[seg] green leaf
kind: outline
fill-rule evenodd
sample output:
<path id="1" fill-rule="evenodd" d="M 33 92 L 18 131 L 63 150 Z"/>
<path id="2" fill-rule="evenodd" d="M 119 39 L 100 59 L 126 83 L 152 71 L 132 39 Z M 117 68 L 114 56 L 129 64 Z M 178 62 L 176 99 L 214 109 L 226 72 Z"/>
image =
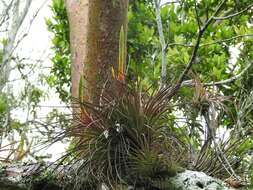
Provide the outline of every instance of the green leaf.
<path id="1" fill-rule="evenodd" d="M 118 72 L 118 79 L 123 80 L 123 79 L 124 78 L 120 79 L 120 75 L 122 78 L 124 74 L 124 70 L 126 58 L 126 35 L 124 30 L 124 26 L 122 26 L 120 31 L 119 44 L 119 55 Z"/>
<path id="2" fill-rule="evenodd" d="M 82 104 L 84 100 L 84 79 L 81 75 L 79 83 L 79 100 Z"/>
<path id="3" fill-rule="evenodd" d="M 2 96 L 0 94 L 0 114 L 2 114 L 6 112 L 7 110 L 7 104 L 6 99 Z"/>
<path id="4" fill-rule="evenodd" d="M 213 67 L 213 73 L 216 79 L 220 79 L 221 77 L 221 71 L 215 67 Z"/>

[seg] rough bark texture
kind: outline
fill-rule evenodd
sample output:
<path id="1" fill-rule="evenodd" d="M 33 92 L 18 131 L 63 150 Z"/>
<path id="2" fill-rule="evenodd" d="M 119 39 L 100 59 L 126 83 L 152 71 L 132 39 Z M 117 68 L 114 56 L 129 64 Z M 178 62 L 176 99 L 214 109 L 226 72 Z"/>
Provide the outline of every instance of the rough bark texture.
<path id="1" fill-rule="evenodd" d="M 107 82 L 109 87 L 112 77 L 111 70 L 112 66 L 116 72 L 117 71 L 119 47 L 119 35 L 121 27 L 124 26 L 125 33 L 127 29 L 127 14 L 128 0 L 66 0 L 66 4 L 70 26 L 70 38 L 72 61 L 72 96 L 77 98 L 79 95 L 79 89 L 80 77 L 84 77 L 84 99 L 94 102 L 98 100 L 99 91 L 105 84 Z"/>

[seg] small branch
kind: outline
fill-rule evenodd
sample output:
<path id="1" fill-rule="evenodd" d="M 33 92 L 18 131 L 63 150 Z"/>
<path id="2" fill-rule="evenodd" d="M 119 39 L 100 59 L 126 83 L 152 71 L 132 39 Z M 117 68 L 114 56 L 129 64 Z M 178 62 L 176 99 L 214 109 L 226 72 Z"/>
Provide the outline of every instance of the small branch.
<path id="1" fill-rule="evenodd" d="M 193 64 L 196 58 L 198 49 L 199 49 L 201 39 L 206 29 L 211 22 L 212 21 L 212 17 L 208 20 L 206 22 L 203 27 L 200 26 L 200 22 L 198 16 L 198 14 L 196 8 L 197 8 L 195 3 L 196 18 L 197 17 L 196 19 L 198 23 L 199 29 L 199 31 L 196 43 L 195 44 L 191 57 L 187 65 L 187 66 L 180 76 L 178 81 L 176 85 L 176 86 L 180 87 L 183 81 Z M 221 8 L 220 7 L 220 6 L 219 6 L 217 10 Z M 214 13 L 216 14 L 217 11 Z"/>
<path id="2" fill-rule="evenodd" d="M 167 5 L 181 3 L 178 1 L 173 1 L 169 2 L 166 2 L 160 5 L 160 7 L 166 6 Z"/>
<path id="3" fill-rule="evenodd" d="M 3 1 L 1 0 L 1 1 L 4 5 L 5 8 L 4 9 L 2 15 L 3 15 L 0 19 L 1 20 L 0 23 L 0 27 L 4 24 L 2 23 L 6 23 L 5 22 L 9 17 L 9 13 L 8 13 L 10 10 L 14 1 L 14 0 L 11 1 L 8 5 Z"/>
<path id="4" fill-rule="evenodd" d="M 231 18 L 232 18 L 241 14 L 247 11 L 252 7 L 253 7 L 253 4 L 252 4 L 248 6 L 244 9 L 243 10 L 233 14 L 227 16 L 221 17 L 213 17 L 214 20 L 225 20 Z"/>
<path id="5" fill-rule="evenodd" d="M 195 15 L 198 25 L 199 31 L 201 27 L 201 22 L 198 12 L 197 8 L 197 4 L 196 0 L 195 0 L 194 4 L 195 10 Z"/>
<path id="6" fill-rule="evenodd" d="M 228 79 L 216 82 L 205 83 L 204 86 L 208 86 L 219 85 L 223 85 L 234 81 L 238 79 L 245 73 L 246 73 L 246 72 L 252 65 L 252 63 L 249 63 L 240 73 Z"/>
<path id="7" fill-rule="evenodd" d="M 181 46 L 191 48 L 189 47 L 194 47 L 194 45 L 181 43 L 167 43 L 166 47 L 165 48 L 166 52 L 168 48 L 172 46 Z"/>
<path id="8" fill-rule="evenodd" d="M 7 7 L 7 5 L 5 1 L 1 0 L 2 4 L 6 7 Z"/>
<path id="9" fill-rule="evenodd" d="M 204 30 L 200 30 L 199 34 L 198 35 L 197 40 L 195 45 L 190 59 L 187 65 L 187 66 L 180 76 L 178 81 L 176 85 L 177 86 L 179 86 L 180 87 L 187 74 L 192 66 L 196 58 L 198 49 L 199 49 L 200 41 L 203 34 Z"/>
<path id="10" fill-rule="evenodd" d="M 3 50 L 3 58 L 2 63 L 0 67 L 0 82 L 3 84 L 0 84 L 0 92 L 2 91 L 6 83 L 6 81 L 8 81 L 10 74 L 10 68 L 11 66 L 9 62 L 10 62 L 14 49 L 15 46 L 14 46 L 17 35 L 24 20 L 29 10 L 31 4 L 31 0 L 26 0 L 24 9 L 23 10 L 20 14 L 19 12 L 20 6 L 20 1 L 18 0 L 16 0 L 13 4 L 12 22 L 10 30 L 8 32 L 8 36 L 6 45 L 4 45 Z"/>
<path id="11" fill-rule="evenodd" d="M 211 42 L 202 44 L 201 43 L 199 47 L 203 47 L 215 44 L 226 42 L 234 40 L 238 38 L 251 37 L 253 36 L 253 34 L 243 34 L 245 35 L 241 35 L 233 36 L 234 37 L 224 39 Z M 166 49 L 167 51 L 168 47 L 175 46 L 181 46 L 190 48 L 195 46 L 190 44 L 176 43 L 169 43 L 166 45 Z"/>
<path id="12" fill-rule="evenodd" d="M 204 83 L 203 86 L 209 86 L 222 85 L 233 82 L 234 81 L 238 79 L 252 66 L 252 62 L 250 63 L 238 74 L 228 79 L 223 80 L 215 82 Z M 195 86 L 195 84 L 193 80 L 185 80 L 187 81 L 183 81 L 182 86 Z"/>
<path id="13" fill-rule="evenodd" d="M 243 35 L 239 35 L 229 38 L 221 40 L 218 40 L 213 42 L 202 44 L 199 46 L 202 47 L 207 46 L 215 44 L 229 41 L 239 38 L 248 37 L 252 37 L 253 35 L 253 34 L 245 34 Z"/>

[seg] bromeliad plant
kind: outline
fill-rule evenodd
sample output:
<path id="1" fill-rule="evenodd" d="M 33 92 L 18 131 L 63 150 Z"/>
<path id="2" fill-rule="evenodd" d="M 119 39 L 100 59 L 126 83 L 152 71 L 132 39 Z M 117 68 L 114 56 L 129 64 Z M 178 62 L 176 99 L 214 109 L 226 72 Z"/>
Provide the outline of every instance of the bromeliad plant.
<path id="1" fill-rule="evenodd" d="M 80 106 L 80 114 L 76 114 L 74 121 L 75 125 L 64 133 L 65 135 L 74 139 L 73 146 L 70 150 L 68 156 L 71 155 L 75 163 L 78 162 L 78 173 L 79 179 L 87 179 L 87 175 L 99 184 L 105 183 L 106 186 L 114 188 L 119 185 L 131 185 L 135 187 L 144 187 L 147 189 L 151 189 L 162 184 L 158 182 L 175 175 L 186 162 L 188 148 L 185 142 L 184 135 L 175 132 L 173 127 L 167 125 L 166 118 L 167 114 L 170 110 L 169 100 L 171 88 L 167 88 L 157 91 L 151 96 L 147 96 L 147 93 L 142 92 L 136 87 L 130 87 L 118 80 L 115 84 L 115 90 L 105 91 L 101 94 L 99 103 L 95 104 L 77 101 Z"/>
<path id="2" fill-rule="evenodd" d="M 186 161 L 188 149 L 185 142 L 184 135 L 180 134 L 173 126 L 169 126 L 167 122 L 167 113 L 171 111 L 170 102 L 174 88 L 165 88 L 157 91 L 150 95 L 146 92 L 142 91 L 137 82 L 129 84 L 125 84 L 125 72 L 124 72 L 126 52 L 125 48 L 126 38 L 122 28 L 120 33 L 119 48 L 119 59 L 117 73 L 112 67 L 112 81 L 109 88 L 103 87 L 103 89 L 97 90 L 98 101 L 94 102 L 84 100 L 83 96 L 84 82 L 82 78 L 80 81 L 79 99 L 73 101 L 78 106 L 79 113 L 75 112 L 73 126 L 64 131 L 64 137 L 69 137 L 73 139 L 72 146 L 67 155 L 63 157 L 63 161 L 67 159 L 73 163 L 73 167 L 77 167 L 78 185 L 75 189 L 96 189 L 95 187 L 103 184 L 112 189 L 117 189 L 123 185 L 130 185 L 135 188 L 140 187 L 147 189 L 152 189 L 163 186 L 161 181 L 173 176 L 180 170 L 180 168 Z"/>

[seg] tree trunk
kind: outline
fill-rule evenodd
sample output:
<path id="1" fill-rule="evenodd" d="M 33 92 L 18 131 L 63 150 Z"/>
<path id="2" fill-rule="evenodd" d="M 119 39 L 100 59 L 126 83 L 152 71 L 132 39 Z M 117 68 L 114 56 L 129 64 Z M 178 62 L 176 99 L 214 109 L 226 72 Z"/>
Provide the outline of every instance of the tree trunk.
<path id="1" fill-rule="evenodd" d="M 85 101 L 89 101 L 94 103 L 98 101 L 101 90 L 105 86 L 110 87 L 112 80 L 112 68 L 116 71 L 118 70 L 119 48 L 119 38 L 121 27 L 123 26 L 125 34 L 127 30 L 127 14 L 128 0 L 65 0 L 70 26 L 70 35 L 71 53 L 72 69 L 71 73 L 72 79 L 72 95 L 74 98 L 78 98 L 80 94 L 79 85 L 83 84 L 83 92 L 82 96 Z M 85 82 L 80 83 L 82 76 Z"/>

